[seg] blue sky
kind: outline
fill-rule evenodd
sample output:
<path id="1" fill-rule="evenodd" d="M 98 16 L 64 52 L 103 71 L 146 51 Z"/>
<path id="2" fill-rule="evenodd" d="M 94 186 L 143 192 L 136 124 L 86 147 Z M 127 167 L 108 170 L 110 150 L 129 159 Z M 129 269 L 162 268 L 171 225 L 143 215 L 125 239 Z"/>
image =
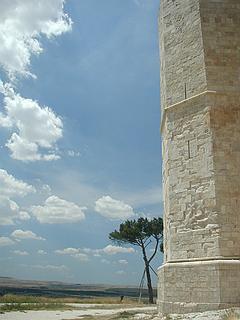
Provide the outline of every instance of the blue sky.
<path id="1" fill-rule="evenodd" d="M 0 29 L 2 48 L 0 52 L 0 193 L 0 246 L 1 254 L 0 275 L 29 279 L 57 280 L 88 283 L 138 284 L 143 268 L 140 251 L 115 247 L 108 239 L 108 234 L 127 218 L 136 218 L 141 215 L 152 217 L 162 215 L 160 118 L 158 28 L 159 0 L 69 0 L 65 2 L 58 0 L 51 1 L 43 0 L 14 1 L 3 1 L 0 5 Z M 161 255 L 155 262 L 155 269 L 161 262 Z"/>

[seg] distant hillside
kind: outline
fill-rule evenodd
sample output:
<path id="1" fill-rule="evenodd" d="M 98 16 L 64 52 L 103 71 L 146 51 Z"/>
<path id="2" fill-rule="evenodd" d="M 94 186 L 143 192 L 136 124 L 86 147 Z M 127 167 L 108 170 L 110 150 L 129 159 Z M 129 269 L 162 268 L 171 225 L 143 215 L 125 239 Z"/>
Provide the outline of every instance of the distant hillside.
<path id="1" fill-rule="evenodd" d="M 20 280 L 8 277 L 0 277 L 0 295 L 9 294 L 14 294 L 29 295 L 40 296 L 63 297 L 79 297 L 83 298 L 98 297 L 117 297 L 122 295 L 130 297 L 138 297 L 139 291 L 137 287 L 117 286 L 101 285 L 71 284 L 61 282 L 53 281 L 22 280 Z M 145 288 L 143 291 L 143 297 L 147 297 L 147 291 Z"/>

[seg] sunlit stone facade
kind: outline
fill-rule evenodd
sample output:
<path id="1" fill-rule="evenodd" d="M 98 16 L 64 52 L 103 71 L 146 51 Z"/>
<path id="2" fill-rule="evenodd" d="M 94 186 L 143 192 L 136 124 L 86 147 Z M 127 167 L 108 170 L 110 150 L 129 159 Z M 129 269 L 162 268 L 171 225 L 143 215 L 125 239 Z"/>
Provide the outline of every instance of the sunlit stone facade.
<path id="1" fill-rule="evenodd" d="M 158 304 L 160 313 L 179 313 L 209 310 L 235 306 L 240 306 L 240 0 L 161 0 L 159 28 L 160 32 L 162 116 L 163 164 L 164 209 L 165 243 L 164 264 L 159 270 Z"/>

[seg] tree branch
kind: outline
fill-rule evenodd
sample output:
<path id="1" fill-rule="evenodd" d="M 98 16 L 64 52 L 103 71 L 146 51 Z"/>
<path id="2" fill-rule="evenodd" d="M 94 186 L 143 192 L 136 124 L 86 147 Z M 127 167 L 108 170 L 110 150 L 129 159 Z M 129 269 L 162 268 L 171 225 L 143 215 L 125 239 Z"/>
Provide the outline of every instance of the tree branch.
<path id="1" fill-rule="evenodd" d="M 147 241 L 151 236 L 147 237 L 147 238 L 143 240 L 143 245 L 144 243 L 144 246 Z"/>
<path id="2" fill-rule="evenodd" d="M 154 251 L 152 255 L 149 259 L 148 262 L 150 263 L 154 257 L 156 255 L 159 243 L 160 239 L 157 237 L 158 238 L 154 238 L 156 239 L 156 243 Z"/>

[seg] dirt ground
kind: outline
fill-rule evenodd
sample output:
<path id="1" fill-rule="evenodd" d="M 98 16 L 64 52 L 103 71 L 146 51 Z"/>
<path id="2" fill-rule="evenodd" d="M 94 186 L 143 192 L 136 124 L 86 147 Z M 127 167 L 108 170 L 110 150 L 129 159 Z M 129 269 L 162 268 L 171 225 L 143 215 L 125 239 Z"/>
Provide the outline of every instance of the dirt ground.
<path id="1" fill-rule="evenodd" d="M 0 320 L 80 320 L 78 319 L 87 320 L 93 320 L 100 319 L 108 320 L 145 319 L 150 319 L 156 312 L 156 307 L 145 307 L 147 306 L 139 307 L 129 307 L 109 305 L 108 306 L 104 305 L 100 307 L 95 306 L 91 306 L 77 305 L 75 303 L 73 310 L 59 311 L 48 311 L 40 310 L 42 311 L 7 312 L 3 314 L 0 314 Z"/>

